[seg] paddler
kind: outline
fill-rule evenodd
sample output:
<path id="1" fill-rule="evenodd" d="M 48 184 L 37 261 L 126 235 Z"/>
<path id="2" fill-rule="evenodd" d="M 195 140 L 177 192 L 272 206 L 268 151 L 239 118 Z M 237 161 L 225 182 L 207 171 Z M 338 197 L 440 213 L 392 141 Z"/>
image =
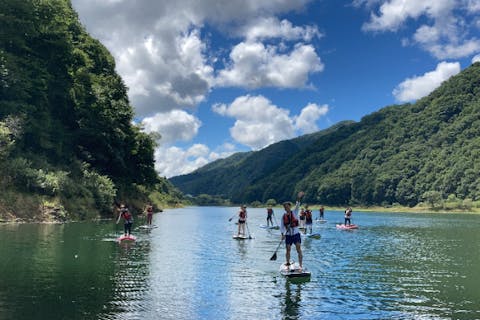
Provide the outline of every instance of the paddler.
<path id="1" fill-rule="evenodd" d="M 238 223 L 238 234 L 236 235 L 240 236 L 240 234 L 244 235 L 245 237 L 245 227 L 247 218 L 247 214 L 246 205 L 242 205 L 238 213 L 238 218 L 239 216 Z"/>
<path id="2" fill-rule="evenodd" d="M 351 223 L 352 209 L 353 208 L 349 207 L 345 210 L 344 223 L 346 227 L 347 223 L 348 221 L 348 225 L 351 225 Z"/>
<path id="3" fill-rule="evenodd" d="M 312 212 L 309 208 L 308 205 L 305 205 L 305 209 L 304 213 L 305 215 L 306 227 L 304 233 L 306 234 L 308 231 L 311 235 L 312 234 L 313 228 L 313 221 Z"/>
<path id="4" fill-rule="evenodd" d="M 290 264 L 290 257 L 291 247 L 293 243 L 295 245 L 298 256 L 298 261 L 300 268 L 300 272 L 302 269 L 302 261 L 301 238 L 298 226 L 299 226 L 299 220 L 297 216 L 301 200 L 305 192 L 300 191 L 297 196 L 297 199 L 294 211 L 291 210 L 292 203 L 288 201 L 283 203 L 283 205 L 285 212 L 282 217 L 280 226 L 281 236 L 281 240 L 285 239 L 286 249 L 286 265 L 289 266 Z"/>
<path id="5" fill-rule="evenodd" d="M 272 215 L 273 217 L 274 212 L 271 206 L 268 206 L 267 209 L 267 228 L 271 223 L 272 228 L 274 225 L 272 219 Z"/>
<path id="6" fill-rule="evenodd" d="M 146 214 L 147 221 L 147 225 L 152 225 L 153 211 L 153 206 L 151 204 L 147 204 L 144 211 Z"/>
<path id="7" fill-rule="evenodd" d="M 131 234 L 131 230 L 133 223 L 133 217 L 128 208 L 124 204 L 120 204 L 120 213 L 116 222 L 118 224 L 121 218 L 125 219 L 124 220 L 124 235 L 126 236 Z"/>

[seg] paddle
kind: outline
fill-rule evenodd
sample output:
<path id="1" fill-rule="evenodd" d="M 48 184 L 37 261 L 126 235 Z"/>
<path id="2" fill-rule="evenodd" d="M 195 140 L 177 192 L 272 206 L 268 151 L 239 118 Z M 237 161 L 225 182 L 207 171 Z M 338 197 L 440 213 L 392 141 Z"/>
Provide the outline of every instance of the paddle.
<path id="1" fill-rule="evenodd" d="M 281 240 L 280 241 L 274 253 L 270 259 L 271 261 L 275 261 L 277 258 L 277 252 L 279 248 L 283 242 L 284 241 L 283 239 Z"/>
<path id="2" fill-rule="evenodd" d="M 274 213 L 272 214 L 275 221 L 276 226 L 278 227 L 279 226 Z"/>
<path id="3" fill-rule="evenodd" d="M 230 221 L 238 214 L 234 214 L 233 216 L 228 219 L 228 221 Z"/>
<path id="4" fill-rule="evenodd" d="M 245 220 L 245 223 L 249 237 L 249 239 L 252 239 L 249 229 L 248 224 Z"/>

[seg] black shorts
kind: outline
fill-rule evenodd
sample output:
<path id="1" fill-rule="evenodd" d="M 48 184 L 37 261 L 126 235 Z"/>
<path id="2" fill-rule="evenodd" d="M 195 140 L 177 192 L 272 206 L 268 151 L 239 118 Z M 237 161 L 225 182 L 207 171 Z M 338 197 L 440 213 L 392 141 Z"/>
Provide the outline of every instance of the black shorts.
<path id="1" fill-rule="evenodd" d="M 298 243 L 301 243 L 301 238 L 300 233 L 296 233 L 298 234 L 290 235 L 286 235 L 285 240 L 286 245 L 290 245 Z"/>

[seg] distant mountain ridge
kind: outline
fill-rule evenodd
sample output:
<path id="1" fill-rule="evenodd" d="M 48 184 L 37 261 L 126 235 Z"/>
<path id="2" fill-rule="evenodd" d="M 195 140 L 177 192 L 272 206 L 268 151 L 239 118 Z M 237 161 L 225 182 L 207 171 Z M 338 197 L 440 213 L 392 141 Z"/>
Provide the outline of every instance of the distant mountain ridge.
<path id="1" fill-rule="evenodd" d="M 236 203 L 264 202 L 269 199 L 280 201 L 293 198 L 296 191 L 301 189 L 306 191 L 306 201 L 332 205 L 358 204 L 367 205 L 388 205 L 397 203 L 412 206 L 426 200 L 427 195 L 435 193 L 444 199 L 450 198 L 477 201 L 480 197 L 480 63 L 475 63 L 444 83 L 428 96 L 412 104 L 388 106 L 364 117 L 358 122 L 347 121 L 313 134 L 275 143 L 259 151 L 237 154 L 207 165 L 190 174 L 174 177 L 169 180 L 184 193 L 195 195 L 203 194 L 220 195 Z"/>

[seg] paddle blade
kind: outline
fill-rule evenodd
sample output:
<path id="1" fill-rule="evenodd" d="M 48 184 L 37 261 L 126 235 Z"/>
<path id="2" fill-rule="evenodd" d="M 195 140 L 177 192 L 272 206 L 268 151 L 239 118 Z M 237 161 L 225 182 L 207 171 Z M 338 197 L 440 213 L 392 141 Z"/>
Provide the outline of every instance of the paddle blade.
<path id="1" fill-rule="evenodd" d="M 272 261 L 278 260 L 277 259 L 277 252 L 275 252 L 270 259 Z"/>

